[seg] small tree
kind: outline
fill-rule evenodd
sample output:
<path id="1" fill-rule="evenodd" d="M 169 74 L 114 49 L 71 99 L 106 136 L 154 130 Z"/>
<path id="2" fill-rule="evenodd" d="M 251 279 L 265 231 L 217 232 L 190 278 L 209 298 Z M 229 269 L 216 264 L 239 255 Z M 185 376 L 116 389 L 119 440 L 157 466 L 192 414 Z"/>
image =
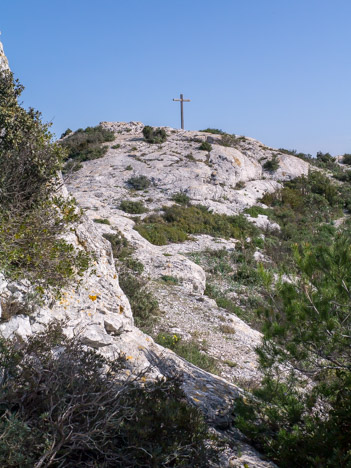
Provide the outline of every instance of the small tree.
<path id="1" fill-rule="evenodd" d="M 310 466 L 322 467 L 350 466 L 351 460 L 351 299 L 351 235 L 337 236 L 329 247 L 314 247 L 306 244 L 300 249 L 295 246 L 295 260 L 299 275 L 293 283 L 280 283 L 274 289 L 272 275 L 261 272 L 267 289 L 267 305 L 261 308 L 261 314 L 265 317 L 264 340 L 262 347 L 258 351 L 261 365 L 265 375 L 262 387 L 255 392 L 255 399 L 237 404 L 238 427 L 251 436 L 254 441 L 283 467 Z"/>

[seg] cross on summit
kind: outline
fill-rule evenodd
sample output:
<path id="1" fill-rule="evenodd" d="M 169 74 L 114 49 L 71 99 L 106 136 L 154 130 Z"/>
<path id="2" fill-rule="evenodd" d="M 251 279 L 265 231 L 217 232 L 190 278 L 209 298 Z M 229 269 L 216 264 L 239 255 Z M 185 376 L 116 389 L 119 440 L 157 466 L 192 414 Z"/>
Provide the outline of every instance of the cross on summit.
<path id="1" fill-rule="evenodd" d="M 184 99 L 183 96 L 183 94 L 180 94 L 180 99 L 174 99 L 173 97 L 173 101 L 179 101 L 181 106 L 181 129 L 184 129 L 184 115 L 183 106 L 183 102 L 192 102 L 188 99 Z"/>

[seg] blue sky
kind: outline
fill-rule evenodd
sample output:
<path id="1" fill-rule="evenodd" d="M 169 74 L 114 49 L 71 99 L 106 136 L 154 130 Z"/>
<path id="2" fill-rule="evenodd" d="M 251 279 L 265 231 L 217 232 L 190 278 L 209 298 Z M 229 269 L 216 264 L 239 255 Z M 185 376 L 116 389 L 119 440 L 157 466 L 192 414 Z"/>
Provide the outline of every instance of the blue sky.
<path id="1" fill-rule="evenodd" d="M 179 127 L 179 105 L 171 100 L 182 92 L 192 102 L 185 105 L 185 125 L 186 129 L 219 128 L 232 133 L 254 137 L 271 146 L 298 150 L 314 154 L 319 150 L 336 154 L 351 152 L 351 0 L 162 0 L 1 0 L 0 21 L 1 38 L 13 72 L 26 88 L 23 94 L 23 105 L 37 107 L 43 114 L 44 120 L 53 122 L 52 130 L 58 137 L 68 126 L 72 129 L 98 124 L 101 120 L 122 121 L 138 120 L 150 125 Z"/>

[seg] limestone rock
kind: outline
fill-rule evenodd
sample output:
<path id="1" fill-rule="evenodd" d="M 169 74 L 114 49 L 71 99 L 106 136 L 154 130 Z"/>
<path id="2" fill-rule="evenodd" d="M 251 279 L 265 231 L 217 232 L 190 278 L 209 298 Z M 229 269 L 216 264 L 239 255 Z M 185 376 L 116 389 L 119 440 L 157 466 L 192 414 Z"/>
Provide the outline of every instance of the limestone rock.
<path id="1" fill-rule="evenodd" d="M 0 71 L 7 70 L 9 70 L 9 67 L 8 60 L 4 52 L 3 45 L 0 41 Z"/>

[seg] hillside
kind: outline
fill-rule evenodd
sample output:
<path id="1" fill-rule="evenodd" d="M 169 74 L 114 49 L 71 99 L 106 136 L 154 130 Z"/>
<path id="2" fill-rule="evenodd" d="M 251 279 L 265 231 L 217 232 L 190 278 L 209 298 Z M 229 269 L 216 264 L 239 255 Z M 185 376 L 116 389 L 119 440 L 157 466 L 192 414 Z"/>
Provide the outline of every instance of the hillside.
<path id="1" fill-rule="evenodd" d="M 351 179 L 347 155 L 335 159 L 319 152 L 316 159 L 291 151 L 271 148 L 252 138 L 227 134 L 219 130 L 187 131 L 166 127 L 155 129 L 138 122 L 102 122 L 99 126 L 65 132 L 56 144 L 36 111 L 23 109 L 17 100 L 23 89 L 14 81 L 0 42 L 0 173 L 0 340 L 4 410 L 0 414 L 4 437 L 0 444 L 1 466 L 126 466 L 274 467 L 273 459 L 282 467 L 307 466 L 347 466 L 349 402 L 350 243 Z M 327 449 L 337 439 L 334 451 Z"/>

